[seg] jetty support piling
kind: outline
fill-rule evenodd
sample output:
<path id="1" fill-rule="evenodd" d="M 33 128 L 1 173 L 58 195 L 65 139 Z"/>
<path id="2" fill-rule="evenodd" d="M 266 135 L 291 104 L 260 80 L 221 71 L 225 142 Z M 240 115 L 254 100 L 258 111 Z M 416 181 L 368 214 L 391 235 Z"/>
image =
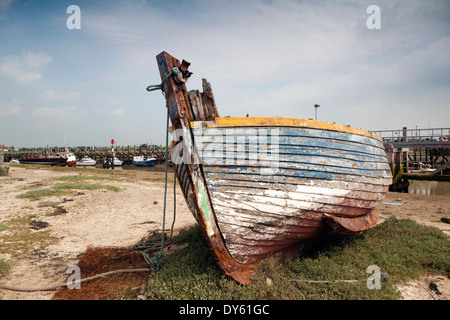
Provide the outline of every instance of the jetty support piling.
<path id="1" fill-rule="evenodd" d="M 142 155 L 145 156 L 153 156 L 157 159 L 157 163 L 160 164 L 165 162 L 165 147 L 155 145 L 151 146 L 133 145 L 135 146 L 119 146 L 115 147 L 115 155 L 125 164 L 131 164 L 135 155 L 136 156 Z M 93 148 L 77 147 L 75 148 L 70 148 L 69 151 L 75 154 L 76 158 L 80 159 L 84 156 L 88 156 L 96 161 L 100 164 L 104 163 L 107 157 L 111 156 L 111 147 L 97 147 Z M 4 152 L 4 162 L 9 162 L 14 158 L 19 160 L 23 158 L 33 157 L 34 155 L 46 153 L 42 148 L 35 148 L 19 151 L 12 151 Z M 57 153 L 50 150 L 49 153 L 53 154 Z M 52 148 L 59 150 L 64 148 Z"/>
<path id="2" fill-rule="evenodd" d="M 431 176 L 444 173 L 450 169 L 450 128 L 444 128 L 410 129 L 404 127 L 400 130 L 382 130 L 372 131 L 383 138 L 384 144 L 390 164 L 400 163 L 406 173 L 416 169 L 420 166 L 424 166 L 436 170 L 426 173 Z"/>

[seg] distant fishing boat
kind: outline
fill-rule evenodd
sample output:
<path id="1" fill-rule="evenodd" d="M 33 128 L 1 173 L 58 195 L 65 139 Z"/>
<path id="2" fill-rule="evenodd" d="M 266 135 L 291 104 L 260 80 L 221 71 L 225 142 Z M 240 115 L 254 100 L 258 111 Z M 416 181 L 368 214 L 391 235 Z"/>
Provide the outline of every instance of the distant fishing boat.
<path id="1" fill-rule="evenodd" d="M 219 117 L 211 87 L 203 78 L 203 93 L 197 90 L 187 91 L 185 84 L 191 74 L 188 70 L 190 63 L 185 60 L 181 62 L 164 51 L 157 58 L 162 82 L 160 87 L 164 92 L 172 125 L 176 129 L 175 142 L 172 148 L 172 160 L 187 204 L 201 226 L 206 240 L 221 270 L 228 276 L 243 284 L 249 284 L 258 263 L 269 256 L 300 252 L 313 240 L 331 232 L 346 233 L 357 233 L 370 228 L 376 224 L 378 215 L 375 207 L 384 196 L 393 180 L 382 139 L 372 132 L 338 124 L 311 120 L 273 117 Z M 147 90 L 154 90 L 151 85 Z"/>
<path id="2" fill-rule="evenodd" d="M 84 156 L 78 161 L 77 161 L 76 165 L 79 166 L 95 166 L 97 162 L 97 161 L 88 156 Z"/>
<path id="3" fill-rule="evenodd" d="M 68 153 L 61 155 L 66 158 L 66 161 L 60 164 L 57 165 L 59 166 L 65 166 L 70 167 L 75 166 L 77 161 L 76 160 L 76 156 L 72 153 Z"/>
<path id="4" fill-rule="evenodd" d="M 124 162 L 116 157 L 118 156 L 114 156 L 113 160 L 114 166 L 121 166 L 123 163 Z"/>
<path id="5" fill-rule="evenodd" d="M 19 163 L 24 164 L 38 164 L 42 165 L 61 166 L 66 166 L 71 167 L 76 164 L 76 156 L 70 152 L 69 152 L 67 148 L 65 152 L 54 155 L 44 154 L 46 155 L 37 155 L 33 157 L 19 159 Z"/>
<path id="6" fill-rule="evenodd" d="M 415 169 L 409 170 L 409 173 L 432 173 L 437 170 L 436 169 L 431 167 L 431 165 L 429 164 L 424 164 L 421 162 L 417 162 L 419 163 L 413 163 L 413 168 Z"/>
<path id="7" fill-rule="evenodd" d="M 136 165 L 137 166 L 152 166 L 156 164 L 156 159 L 155 157 L 141 156 L 134 156 L 133 159 L 132 164 Z"/>
<path id="8" fill-rule="evenodd" d="M 59 165 L 64 163 L 67 162 L 67 157 L 65 157 L 61 155 L 35 155 L 37 156 L 20 159 L 19 158 L 19 163 L 22 164 L 31 164 L 50 165 Z"/>

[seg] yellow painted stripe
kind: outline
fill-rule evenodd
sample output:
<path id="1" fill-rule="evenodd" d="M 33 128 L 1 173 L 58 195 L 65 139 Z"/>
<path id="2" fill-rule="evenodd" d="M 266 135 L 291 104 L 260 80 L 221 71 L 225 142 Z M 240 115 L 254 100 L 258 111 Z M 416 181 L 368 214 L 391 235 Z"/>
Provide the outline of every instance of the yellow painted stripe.
<path id="1" fill-rule="evenodd" d="M 211 128 L 234 127 L 293 127 L 326 130 L 354 134 L 371 138 L 381 141 L 384 141 L 376 134 L 369 131 L 349 126 L 326 122 L 304 119 L 276 117 L 224 117 L 222 118 L 216 117 L 214 122 L 206 122 L 196 121 L 195 124 L 191 121 L 191 127 L 206 127 Z"/>

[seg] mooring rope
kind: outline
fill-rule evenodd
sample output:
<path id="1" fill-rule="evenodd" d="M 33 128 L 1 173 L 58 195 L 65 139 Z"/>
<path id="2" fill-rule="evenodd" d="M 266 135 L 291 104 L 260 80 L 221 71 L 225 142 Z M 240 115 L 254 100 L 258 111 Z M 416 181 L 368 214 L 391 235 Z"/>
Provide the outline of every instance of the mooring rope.
<path id="1" fill-rule="evenodd" d="M 10 285 L 0 284 L 0 289 L 5 289 L 5 290 L 25 292 L 46 291 L 52 291 L 65 286 L 79 284 L 99 278 L 121 273 L 147 272 L 152 271 L 148 268 L 137 268 L 135 269 L 122 269 L 110 271 L 99 274 L 89 277 L 71 282 L 60 283 L 58 284 L 40 287 L 19 287 Z"/>
<path id="2" fill-rule="evenodd" d="M 179 69 L 176 67 L 174 67 L 163 79 L 161 83 L 158 85 L 150 85 L 145 89 L 150 92 L 150 91 L 163 90 L 163 85 L 164 83 L 170 76 L 175 75 L 179 72 Z"/>
<path id="3" fill-rule="evenodd" d="M 168 133 L 169 119 L 169 108 L 167 105 L 167 109 L 166 132 L 166 138 L 165 161 L 165 179 L 164 200 L 163 215 L 162 228 L 161 247 L 159 252 L 154 255 L 153 260 L 153 269 L 159 270 L 161 266 L 164 258 L 163 250 L 164 246 L 165 235 L 164 230 L 165 232 L 165 221 L 166 209 L 167 187 L 168 162 L 168 139 L 169 131 Z"/>
<path id="4" fill-rule="evenodd" d="M 169 239 L 167 239 L 168 244 L 164 244 L 166 240 L 165 229 L 167 194 L 168 156 L 169 143 L 168 141 L 169 131 L 169 121 L 170 117 L 169 106 L 167 106 L 166 129 L 165 164 L 165 175 L 164 194 L 163 215 L 162 228 L 161 243 L 159 251 L 152 258 L 145 252 L 154 247 L 154 240 L 150 239 L 136 244 L 133 248 L 134 251 L 141 251 L 146 262 L 150 265 L 152 270 L 156 271 L 161 268 L 165 258 L 163 251 L 164 247 L 170 244 L 172 240 L 173 232 L 176 216 L 176 169 L 174 173 L 174 187 L 173 191 L 174 211 L 174 215 Z M 151 91 L 159 89 L 163 91 L 163 85 L 166 79 L 167 79 L 173 74 L 177 74 L 180 70 L 176 67 L 174 67 L 171 72 L 164 77 L 160 85 L 156 86 L 148 86 L 146 91 Z"/>

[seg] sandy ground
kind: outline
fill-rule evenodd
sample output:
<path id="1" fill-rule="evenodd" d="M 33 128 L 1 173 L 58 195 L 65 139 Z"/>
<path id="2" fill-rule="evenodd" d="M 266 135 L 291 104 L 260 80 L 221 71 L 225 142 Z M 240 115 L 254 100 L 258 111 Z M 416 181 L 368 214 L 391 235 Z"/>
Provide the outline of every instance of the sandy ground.
<path id="1" fill-rule="evenodd" d="M 450 237 L 450 224 L 442 222 L 440 218 L 450 218 L 450 197 L 446 196 L 436 196 L 399 193 L 389 192 L 377 208 L 380 216 L 380 224 L 386 218 L 392 215 L 398 217 L 410 218 L 421 224 L 438 228 Z M 397 286 L 405 300 L 450 300 L 450 279 L 446 276 L 431 276 L 418 279 L 414 279 L 407 283 Z M 431 282 L 437 285 L 440 295 L 429 288 Z"/>
<path id="2" fill-rule="evenodd" d="M 86 169 L 85 171 L 58 171 L 42 169 L 38 170 L 12 166 L 7 177 L 0 177 L 0 223 L 19 217 L 34 215 L 33 219 L 46 222 L 50 225 L 43 230 L 52 230 L 52 236 L 59 239 L 58 243 L 41 250 L 37 248 L 21 253 L 19 257 L 11 260 L 11 256 L 3 252 L 1 246 L 8 241 L 7 234 L 0 232 L 0 258 L 12 262 L 11 272 L 0 280 L 1 284 L 22 287 L 40 287 L 64 282 L 67 277 L 66 268 L 77 263 L 79 256 L 90 246 L 132 246 L 140 240 L 150 231 L 162 228 L 162 222 L 164 191 L 164 174 L 155 172 L 124 170 L 117 170 L 113 173 L 117 180 L 100 181 L 99 183 L 117 186 L 123 191 L 117 192 L 107 190 L 75 191 L 71 194 L 57 197 L 50 197 L 37 201 L 15 197 L 29 190 L 48 188 L 57 183 L 61 183 L 54 178 L 70 175 L 96 175 L 113 174 L 111 171 Z M 450 225 L 439 221 L 443 217 L 450 218 L 450 197 L 389 193 L 379 206 L 380 221 L 392 215 L 414 219 L 420 223 L 438 228 L 450 236 Z M 450 281 L 445 275 L 414 280 L 399 287 L 405 299 L 450 299 Z M 47 300 L 52 298 L 54 291 L 20 292 L 0 289 L 0 299 L 9 300 Z M 186 205 L 180 190 L 178 188 L 175 230 L 195 224 L 195 220 Z M 167 199 L 166 229 L 171 227 L 173 215 L 173 190 L 169 188 Z M 52 207 L 38 207 L 39 202 L 44 200 L 60 202 L 59 206 L 68 211 L 64 214 L 54 215 L 56 209 Z M 442 294 L 437 296 L 429 287 L 430 282 L 436 283 Z"/>
<path id="3" fill-rule="evenodd" d="M 80 172 L 65 172 L 49 170 L 33 170 L 16 167 L 11 167 L 8 177 L 0 177 L 0 222 L 21 216 L 35 215 L 34 220 L 48 222 L 52 235 L 60 240 L 57 244 L 49 246 L 43 250 L 36 249 L 22 254 L 19 259 L 14 261 L 9 275 L 1 279 L 2 284 L 23 287 L 41 287 L 65 282 L 67 278 L 66 268 L 77 263 L 79 255 L 85 251 L 88 246 L 112 246 L 125 247 L 134 245 L 144 237 L 149 231 L 162 229 L 164 190 L 164 173 L 124 170 L 117 170 L 119 182 L 108 180 L 95 182 L 119 187 L 123 191 L 117 192 L 106 190 L 81 190 L 70 195 L 50 197 L 37 201 L 16 198 L 16 196 L 29 190 L 49 188 L 51 185 L 62 182 L 54 179 L 61 176 L 78 175 Z M 181 191 L 177 189 L 176 221 L 174 226 L 175 230 L 197 223 L 186 205 Z M 29 292 L 19 292 L 0 289 L 0 299 L 50 299 L 55 293 L 51 291 Z M 170 229 L 173 219 L 173 184 L 170 184 L 167 192 L 166 229 Z M 56 209 L 52 207 L 39 208 L 38 203 L 43 200 L 61 202 L 63 198 L 70 200 L 59 204 L 67 213 L 53 216 Z M 0 233 L 0 258 L 9 261 L 9 256 L 2 253 L 1 246 L 2 236 Z M 93 169 L 86 169 L 85 175 L 92 175 Z"/>

